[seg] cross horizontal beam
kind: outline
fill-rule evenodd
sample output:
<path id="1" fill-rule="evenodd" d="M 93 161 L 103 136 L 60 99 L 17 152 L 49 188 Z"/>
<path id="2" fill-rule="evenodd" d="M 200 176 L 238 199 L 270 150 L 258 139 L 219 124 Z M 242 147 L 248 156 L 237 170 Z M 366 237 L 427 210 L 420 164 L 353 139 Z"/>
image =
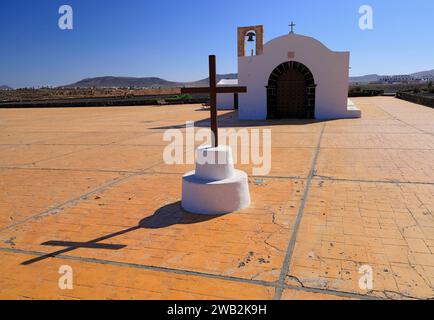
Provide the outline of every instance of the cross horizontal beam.
<path id="1" fill-rule="evenodd" d="M 246 93 L 247 91 L 247 87 L 243 86 L 223 86 L 221 87 L 216 87 L 216 93 Z M 206 93 L 210 93 L 210 87 L 188 87 L 184 88 L 181 88 L 181 93 L 184 94 L 189 94 Z"/>
<path id="2" fill-rule="evenodd" d="M 96 243 L 92 242 L 81 242 L 61 241 L 60 241 L 53 240 L 42 243 L 42 245 L 51 246 L 62 246 L 66 247 L 85 248 L 105 249 L 114 250 L 118 250 L 123 248 L 127 245 L 113 244 Z"/>
<path id="3" fill-rule="evenodd" d="M 210 114 L 212 137 L 212 147 L 218 147 L 218 131 L 217 108 L 217 93 L 243 93 L 247 92 L 247 88 L 242 86 L 222 86 L 218 87 L 216 81 L 216 59 L 215 55 L 209 55 L 209 87 L 199 87 L 181 88 L 181 93 L 184 94 L 190 93 L 194 94 L 201 93 L 208 93 L 210 98 Z"/>

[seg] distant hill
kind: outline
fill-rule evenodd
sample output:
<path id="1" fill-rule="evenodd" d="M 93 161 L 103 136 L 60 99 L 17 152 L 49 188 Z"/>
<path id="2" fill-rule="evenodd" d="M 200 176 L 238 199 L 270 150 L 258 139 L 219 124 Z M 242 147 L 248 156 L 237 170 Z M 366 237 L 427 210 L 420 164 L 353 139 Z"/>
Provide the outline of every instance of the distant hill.
<path id="1" fill-rule="evenodd" d="M 238 78 L 238 74 L 236 73 L 233 73 L 229 74 L 220 74 L 222 75 L 217 74 L 216 77 L 216 81 L 218 82 L 222 79 L 236 79 Z M 197 81 L 188 83 L 186 84 L 197 86 L 205 86 L 209 85 L 209 78 L 207 78 Z"/>
<path id="2" fill-rule="evenodd" d="M 0 90 L 13 90 L 13 88 L 9 86 L 5 85 L 0 85 Z"/>
<path id="3" fill-rule="evenodd" d="M 364 83 L 375 82 L 379 80 L 381 76 L 377 74 L 369 74 L 371 75 L 357 76 L 353 77 L 349 77 L 349 82 L 352 83 Z"/>
<path id="4" fill-rule="evenodd" d="M 154 88 L 165 88 L 189 86 L 207 86 L 209 83 L 209 78 L 190 82 L 175 82 L 156 77 L 122 77 L 106 76 L 104 77 L 87 78 L 71 84 L 60 86 L 60 88 L 89 88 L 93 87 L 98 88 L 125 87 Z M 362 83 L 377 82 L 384 75 L 374 74 L 370 74 L 368 75 L 349 77 L 349 83 Z M 239 76 L 235 73 L 231 73 L 229 74 L 223 74 L 217 75 L 217 82 L 224 78 L 225 79 L 235 79 Z M 412 76 L 419 77 L 430 75 L 434 75 L 434 69 L 432 70 L 418 72 L 411 74 Z"/>
<path id="5" fill-rule="evenodd" d="M 160 78 L 154 77 L 145 77 L 141 78 L 133 77 L 120 77 L 106 76 L 104 77 L 87 78 L 71 84 L 63 86 L 61 87 L 68 88 L 75 87 L 86 88 L 97 87 L 95 88 L 114 87 L 176 87 L 181 85 L 177 82 L 168 81 Z"/>
<path id="6" fill-rule="evenodd" d="M 380 78 L 384 77 L 384 75 L 372 74 L 369 75 L 359 76 L 354 77 L 350 77 L 349 80 L 350 83 L 357 83 L 355 82 L 361 83 L 378 82 Z M 434 76 L 434 69 L 430 70 L 418 72 L 410 74 L 410 75 L 415 77 Z"/>
<path id="7" fill-rule="evenodd" d="M 178 82 L 170 81 L 156 77 L 120 77 L 106 76 L 104 77 L 87 78 L 71 84 L 60 86 L 63 88 L 72 88 L 76 87 L 85 88 L 89 88 L 93 87 L 98 88 L 123 87 L 141 87 L 152 88 L 160 87 L 164 88 L 188 86 L 205 86 L 209 84 L 209 78 L 191 82 Z M 216 75 L 217 82 L 224 78 L 227 79 L 236 79 L 238 74 L 224 74 L 222 75 Z"/>
<path id="8" fill-rule="evenodd" d="M 412 76 L 419 77 L 430 76 L 434 76 L 434 69 L 431 70 L 418 72 L 411 74 Z"/>

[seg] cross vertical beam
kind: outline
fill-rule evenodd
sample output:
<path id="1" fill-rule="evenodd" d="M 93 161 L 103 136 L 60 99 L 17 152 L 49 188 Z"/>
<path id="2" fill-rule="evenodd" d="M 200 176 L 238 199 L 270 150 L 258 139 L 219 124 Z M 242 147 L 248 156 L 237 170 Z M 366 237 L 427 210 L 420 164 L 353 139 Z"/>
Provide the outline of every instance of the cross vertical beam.
<path id="1" fill-rule="evenodd" d="M 181 94 L 201 94 L 206 93 L 210 95 L 210 116 L 212 135 L 212 147 L 218 147 L 218 133 L 217 110 L 217 93 L 243 93 L 247 92 L 247 88 L 244 86 L 221 86 L 217 87 L 216 78 L 216 55 L 209 55 L 209 87 L 199 87 L 181 88 Z"/>
<path id="2" fill-rule="evenodd" d="M 209 55 L 209 75 L 210 97 L 211 126 L 212 134 L 212 147 L 218 147 L 218 134 L 217 111 L 217 96 L 216 73 L 216 55 Z"/>
<path id="3" fill-rule="evenodd" d="M 293 21 L 292 20 L 290 25 L 289 25 L 291 29 L 290 33 L 294 33 L 294 28 L 296 25 L 296 23 L 295 25 Z"/>

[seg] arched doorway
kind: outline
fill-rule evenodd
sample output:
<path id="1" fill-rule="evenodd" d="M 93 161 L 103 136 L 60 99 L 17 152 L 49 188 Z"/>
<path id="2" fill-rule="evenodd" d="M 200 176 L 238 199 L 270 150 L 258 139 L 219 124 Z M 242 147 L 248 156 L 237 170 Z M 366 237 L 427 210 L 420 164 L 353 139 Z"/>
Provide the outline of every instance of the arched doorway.
<path id="1" fill-rule="evenodd" d="M 267 118 L 271 119 L 294 118 L 314 118 L 315 108 L 315 84 L 313 75 L 309 69 L 304 64 L 294 61 L 290 61 L 281 64 L 274 69 L 269 78 L 267 89 Z"/>

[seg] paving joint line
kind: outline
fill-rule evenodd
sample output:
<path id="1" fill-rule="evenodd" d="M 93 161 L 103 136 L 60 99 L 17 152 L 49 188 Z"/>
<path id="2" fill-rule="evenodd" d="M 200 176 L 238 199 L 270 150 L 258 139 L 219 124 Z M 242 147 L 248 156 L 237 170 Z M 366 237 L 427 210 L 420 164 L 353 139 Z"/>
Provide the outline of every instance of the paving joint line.
<path id="1" fill-rule="evenodd" d="M 152 171 L 148 170 L 157 164 L 152 164 L 151 166 L 143 170 L 122 170 L 88 169 L 62 168 L 33 167 L 24 166 L 22 167 L 0 166 L 0 170 L 26 170 L 49 171 L 66 171 L 70 172 L 91 173 L 107 173 L 130 174 L 155 175 L 179 175 L 182 173 L 176 172 Z M 256 179 L 277 179 L 300 180 L 306 180 L 308 177 L 296 176 L 281 176 L 269 175 L 265 176 L 259 175 L 247 175 L 251 178 Z M 160 161 L 157 165 L 162 163 Z"/>
<path id="2" fill-rule="evenodd" d="M 325 131 L 326 123 L 324 123 L 319 136 L 317 145 L 314 156 L 312 160 L 311 167 L 308 175 L 303 193 L 303 196 L 299 207 L 294 226 L 292 233 L 286 252 L 278 282 L 280 285 L 284 285 L 286 279 L 295 246 L 296 241 L 302 218 L 306 201 L 307 200 L 312 180 L 315 173 L 315 169 L 317 161 L 321 147 L 321 143 L 324 132 Z M 277 286 L 273 300 L 281 300 L 282 295 L 283 291 L 281 287 L 278 287 Z"/>
<path id="3" fill-rule="evenodd" d="M 394 115 L 388 111 L 384 109 L 384 108 L 377 104 L 375 104 L 375 106 L 380 108 L 381 110 L 387 114 L 392 118 L 406 125 L 407 126 L 412 128 L 415 129 L 423 134 L 434 136 L 434 133 L 423 130 L 417 127 L 416 126 L 406 122 L 403 120 Z M 417 105 L 420 105 L 412 102 L 409 102 Z M 410 101 L 406 101 L 408 102 Z"/>
<path id="4" fill-rule="evenodd" d="M 0 146 L 6 146 L 11 148 L 15 147 L 24 146 L 77 146 L 89 147 L 81 149 L 83 150 L 87 150 L 93 147 L 104 147 L 108 146 L 127 147 L 140 147 L 144 148 L 151 147 L 165 147 L 165 145 L 157 144 L 149 144 L 145 145 L 141 144 L 124 144 L 117 142 L 116 143 L 94 144 L 58 144 L 36 143 L 14 144 L 0 144 Z M 427 148 L 421 148 L 413 147 L 415 148 L 392 147 L 348 147 L 332 146 L 328 146 L 321 149 L 326 149 L 337 150 L 335 149 L 350 150 L 356 149 L 359 150 L 384 150 L 425 151 L 429 151 L 433 149 Z M 315 146 L 288 146 L 284 147 L 278 146 L 274 146 L 271 148 L 278 149 L 315 149 Z M 73 153 L 80 152 L 81 150 L 73 151 L 74 152 L 61 155 L 50 158 L 39 160 L 36 162 L 51 160 L 63 156 L 70 155 Z M 417 134 L 426 134 L 431 135 L 431 133 L 419 130 L 421 132 Z"/>
<path id="5" fill-rule="evenodd" d="M 432 151 L 432 149 L 426 148 L 403 148 L 383 147 L 324 147 L 321 149 L 340 150 L 389 150 L 408 151 Z M 417 133 L 420 134 L 422 133 Z"/>
<path id="6" fill-rule="evenodd" d="M 0 166 L 0 170 L 22 170 L 57 171 L 80 172 L 103 173 L 133 174 L 152 175 L 178 175 L 181 173 L 175 172 L 153 171 L 147 171 L 156 165 L 153 163 L 149 168 L 144 169 L 144 171 L 138 170 L 125 170 L 85 169 L 63 168 L 30 167 L 26 166 L 20 167 Z M 313 179 L 316 180 L 341 181 L 368 183 L 402 184 L 411 184 L 430 185 L 434 185 L 434 182 L 414 181 L 386 180 L 355 179 L 349 178 L 339 178 L 314 174 Z M 259 175 L 247 175 L 251 178 L 256 179 L 276 179 L 299 180 L 303 181 L 308 179 L 306 177 L 299 176 L 269 175 L 265 176 Z"/>
<path id="7" fill-rule="evenodd" d="M 16 167 L 6 166 L 0 166 L 0 170 L 4 169 L 7 170 L 30 170 L 51 171 L 59 171 L 78 172 L 82 172 L 103 173 L 108 173 L 131 174 L 144 173 L 141 171 L 119 170 L 115 170 L 95 169 L 86 169 L 64 168 L 56 168 L 38 167 L 20 166 Z"/>
<path id="8" fill-rule="evenodd" d="M 91 195 L 106 189 L 126 180 L 136 176 L 141 175 L 140 173 L 134 174 L 127 175 L 123 177 L 111 179 L 111 180 L 101 185 L 90 191 L 72 199 L 70 199 L 52 208 L 50 208 L 44 211 L 26 218 L 22 220 L 16 222 L 10 225 L 0 229 L 0 233 L 13 228 L 26 222 L 35 220 L 44 216 L 56 213 L 62 211 L 64 208 L 77 203 L 85 199 Z"/>
<path id="9" fill-rule="evenodd" d="M 161 144 L 132 144 L 122 143 L 122 140 L 114 143 L 95 143 L 91 144 L 91 143 L 86 144 L 72 143 L 67 144 L 65 143 L 52 144 L 44 143 L 33 143 L 11 144 L 0 144 L 0 146 L 18 147 L 19 146 L 31 146 L 35 145 L 40 146 L 90 146 L 99 147 L 110 146 L 129 147 L 133 146 L 146 148 L 147 147 L 164 147 L 167 145 Z M 286 147 L 279 146 L 275 146 L 272 148 L 281 149 L 314 149 L 316 146 L 284 146 Z M 134 138 L 130 138 L 125 140 L 136 139 Z M 141 137 L 136 137 L 139 138 Z"/>
<path id="10" fill-rule="evenodd" d="M 145 270 L 190 276 L 195 276 L 203 278 L 207 278 L 240 283 L 263 286 L 278 289 L 288 289 L 306 292 L 311 292 L 358 299 L 363 300 L 383 300 L 383 298 L 350 292 L 332 290 L 328 289 L 315 288 L 289 285 L 284 283 L 266 281 L 264 280 L 257 280 L 237 277 L 221 275 L 203 272 L 172 268 L 132 263 L 101 259 L 67 255 L 56 255 L 51 258 L 58 259 L 71 260 L 75 261 L 115 266 Z M 0 252 L 5 252 L 39 256 L 42 255 L 46 255 L 46 253 L 37 251 L 12 248 L 8 248 L 0 247 Z"/>
<path id="11" fill-rule="evenodd" d="M 81 149 L 63 154 L 55 155 L 55 156 L 42 159 L 26 163 L 20 164 L 23 166 L 35 165 L 36 164 L 40 162 L 49 161 L 67 156 L 69 156 L 75 153 L 82 151 L 90 150 L 91 149 L 95 147 L 86 145 L 88 147 L 84 147 Z M 33 146 L 33 144 L 31 144 L 27 146 Z M 81 145 L 76 145 L 79 146 Z M 83 146 L 82 144 L 81 146 Z"/>
<path id="12" fill-rule="evenodd" d="M 152 168 L 164 162 L 164 159 L 153 164 L 141 171 L 137 173 L 130 174 L 124 177 L 112 179 L 111 181 L 100 186 L 95 189 L 77 197 L 66 201 L 52 208 L 46 210 L 42 212 L 24 219 L 5 227 L 0 229 L 0 233 L 27 222 L 50 214 L 51 212 L 55 212 L 62 211 L 63 208 L 72 204 L 79 202 L 89 196 L 95 193 L 117 184 L 130 178 L 141 175 L 147 175 L 144 171 L 148 170 L 152 170 Z"/>
<path id="13" fill-rule="evenodd" d="M 365 179 L 367 180 L 361 179 L 341 178 L 327 177 L 329 176 L 314 175 L 313 180 L 335 181 L 355 182 L 364 183 L 372 183 L 393 184 L 406 184 L 427 185 L 434 185 L 434 182 L 412 181 L 387 180 L 373 180 Z"/>
<path id="14" fill-rule="evenodd" d="M 34 165 L 41 162 L 49 161 L 67 156 L 83 151 L 87 151 L 93 149 L 97 149 L 102 147 L 111 146 L 116 146 L 118 142 L 126 141 L 130 138 L 124 138 L 126 139 L 121 139 L 120 141 L 108 143 L 106 144 L 54 144 L 55 145 L 62 146 L 80 146 L 84 147 L 82 149 L 55 156 L 47 158 L 42 159 L 28 163 L 20 164 L 24 166 Z M 36 143 L 24 144 L 20 144 L 15 146 L 30 146 L 37 145 L 41 146 L 42 145 L 52 146 L 54 145 L 53 144 L 40 144 Z M 49 139 L 48 141 L 58 139 L 56 138 L 52 138 L 54 139 Z M 77 136 L 84 135 L 82 134 L 78 134 Z M 142 137 L 139 133 L 138 137 Z M 46 141 L 47 140 L 40 140 L 42 141 Z"/>

